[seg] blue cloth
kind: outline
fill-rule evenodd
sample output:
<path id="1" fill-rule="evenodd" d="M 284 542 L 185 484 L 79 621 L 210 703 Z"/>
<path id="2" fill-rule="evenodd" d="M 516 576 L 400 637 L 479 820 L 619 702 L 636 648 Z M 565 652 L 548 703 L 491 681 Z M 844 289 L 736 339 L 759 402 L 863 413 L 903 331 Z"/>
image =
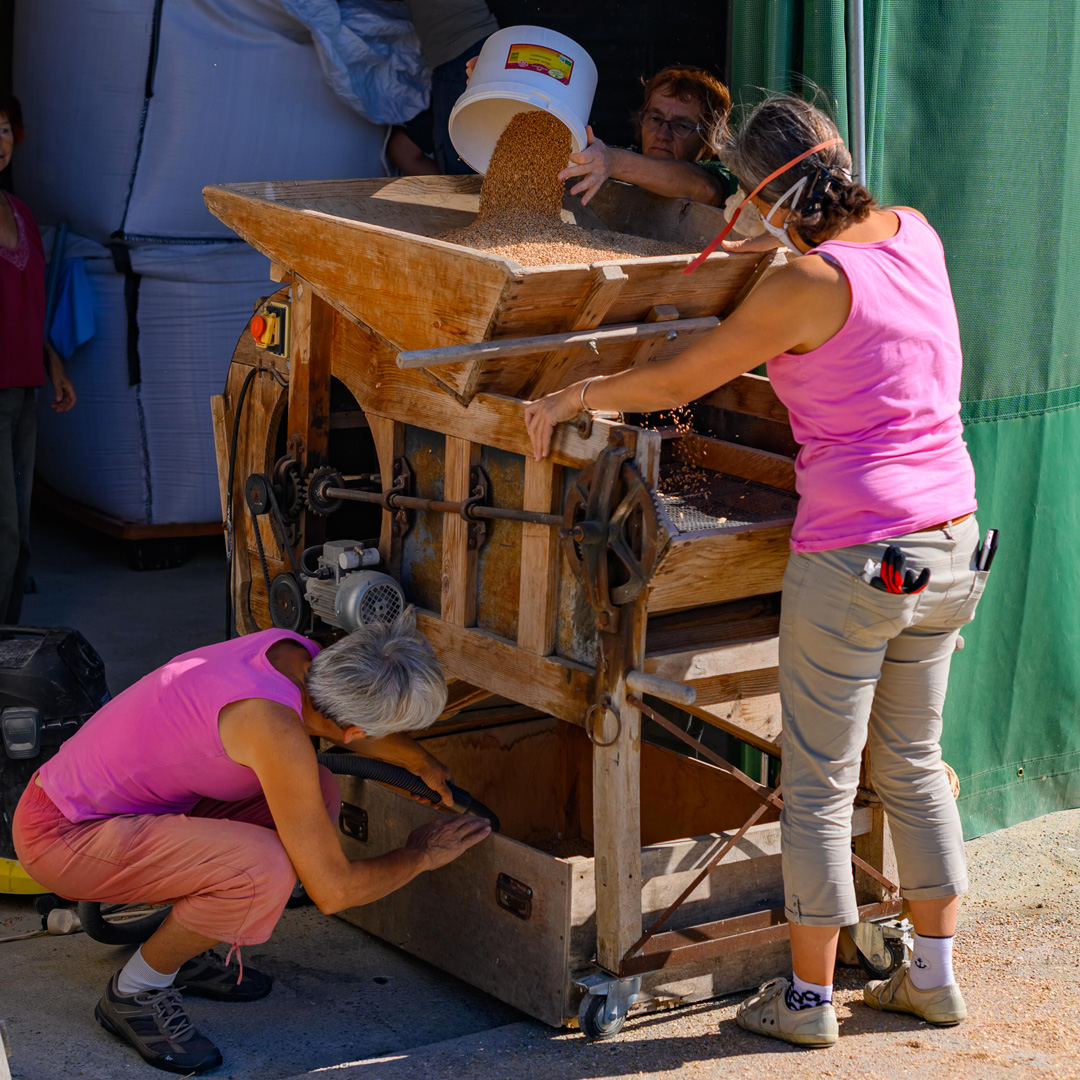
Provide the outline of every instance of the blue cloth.
<path id="1" fill-rule="evenodd" d="M 327 81 L 337 95 L 358 113 L 374 123 L 403 124 L 428 106 L 431 76 L 422 56 L 414 29 L 401 4 L 386 0 L 280 0 L 285 9 L 310 30 Z"/>
<path id="2" fill-rule="evenodd" d="M 87 276 L 84 258 L 66 259 L 61 267 L 52 320 L 49 330 L 49 339 L 56 350 L 65 360 L 71 357 L 76 348 L 93 337 L 96 330 L 92 290 Z"/>

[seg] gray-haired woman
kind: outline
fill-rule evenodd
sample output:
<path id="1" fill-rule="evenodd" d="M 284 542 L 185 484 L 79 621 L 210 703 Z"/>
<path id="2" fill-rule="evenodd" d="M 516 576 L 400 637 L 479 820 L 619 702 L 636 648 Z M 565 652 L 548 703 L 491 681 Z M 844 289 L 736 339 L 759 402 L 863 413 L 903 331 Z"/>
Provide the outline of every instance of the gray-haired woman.
<path id="1" fill-rule="evenodd" d="M 241 966 L 239 981 L 227 977 L 224 962 L 209 950 L 222 941 L 235 947 L 267 941 L 298 879 L 320 910 L 329 913 L 380 899 L 423 872 L 448 863 L 490 833 L 487 820 L 466 816 L 447 818 L 415 830 L 404 847 L 376 858 L 350 862 L 340 848 L 335 829 L 340 799 L 335 779 L 316 759 L 312 736 L 403 766 L 418 774 L 449 803 L 448 770 L 403 733 L 428 727 L 446 705 L 446 681 L 431 646 L 417 633 L 411 609 L 393 624 L 362 627 L 325 649 L 288 630 L 268 630 L 185 653 L 148 675 L 103 706 L 33 778 L 21 800 L 12 825 L 19 860 L 36 881 L 63 896 L 108 903 L 173 903 L 172 911 L 157 931 L 111 980 L 95 1012 L 100 1024 L 129 1042 L 152 1065 L 175 1072 L 201 1072 L 221 1064 L 221 1052 L 194 1028 L 182 1007 L 180 991 L 223 1000 L 254 1000 L 270 992 L 270 978 Z"/>

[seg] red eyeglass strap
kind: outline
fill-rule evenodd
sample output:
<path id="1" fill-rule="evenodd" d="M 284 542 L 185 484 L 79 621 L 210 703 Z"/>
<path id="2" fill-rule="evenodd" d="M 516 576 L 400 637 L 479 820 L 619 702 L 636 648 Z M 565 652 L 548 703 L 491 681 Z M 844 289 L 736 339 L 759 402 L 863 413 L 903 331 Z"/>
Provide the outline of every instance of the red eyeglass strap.
<path id="1" fill-rule="evenodd" d="M 712 253 L 717 249 L 732 230 L 744 206 L 774 179 L 797 164 L 821 150 L 843 142 L 842 138 L 836 137 L 811 148 L 777 169 L 760 182 L 757 186 L 739 205 L 723 230 L 684 270 L 684 275 L 693 272 Z"/>

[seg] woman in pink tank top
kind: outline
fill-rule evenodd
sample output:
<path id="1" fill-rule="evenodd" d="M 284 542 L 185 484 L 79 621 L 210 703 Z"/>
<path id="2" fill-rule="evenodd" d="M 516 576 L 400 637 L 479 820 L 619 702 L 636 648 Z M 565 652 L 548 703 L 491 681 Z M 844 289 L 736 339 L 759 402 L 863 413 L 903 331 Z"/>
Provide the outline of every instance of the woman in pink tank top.
<path id="1" fill-rule="evenodd" d="M 364 626 L 324 649 L 288 630 L 269 630 L 205 647 L 177 657 L 110 700 L 40 770 L 20 800 L 12 825 L 18 859 L 36 881 L 62 896 L 105 903 L 172 903 L 171 911 L 156 932 L 111 980 L 94 1014 L 102 1025 L 131 1044 L 153 1066 L 190 1075 L 222 1064 L 220 1051 L 193 1027 L 182 1006 L 181 993 L 245 1002 L 268 994 L 271 979 L 249 968 L 232 981 L 213 947 L 223 941 L 235 947 L 267 941 L 298 879 L 321 911 L 332 913 L 386 896 L 423 872 L 448 863 L 491 831 L 486 818 L 456 816 L 418 828 L 404 847 L 376 858 L 350 861 L 341 850 L 336 828 L 340 799 L 335 778 L 316 759 L 313 736 L 410 769 L 451 803 L 447 769 L 404 733 L 433 724 L 446 703 L 446 683 L 431 646 L 418 634 L 411 608 L 394 623 Z"/>
<path id="2" fill-rule="evenodd" d="M 573 385 L 526 406 L 526 423 L 536 457 L 547 456 L 555 424 L 574 419 L 582 408 L 642 413 L 683 406 L 764 362 L 801 448 L 795 465 L 799 503 L 782 590 L 779 679 L 783 715 L 781 832 L 785 911 L 790 927 L 794 975 L 770 981 L 740 1007 L 736 1020 L 748 1030 L 808 1046 L 830 1046 L 838 1037 L 831 986 L 840 930 L 860 921 L 860 905 L 893 898 L 891 892 L 854 884 L 851 864 L 852 814 L 864 748 L 869 748 L 872 782 L 888 813 L 901 888 L 916 929 L 912 957 L 887 978 L 866 984 L 864 1003 L 943 1025 L 960 1023 L 967 1011 L 952 974 L 951 949 L 961 895 L 968 888 L 960 821 L 939 743 L 949 663 L 961 627 L 973 618 L 987 573 L 979 569 L 974 478 L 959 419 L 961 354 L 957 321 L 940 239 L 921 214 L 909 208 L 883 209 L 851 175 L 851 158 L 830 119 L 801 99 L 784 95 L 758 105 L 730 142 L 723 161 L 741 182 L 740 226 L 751 239 L 732 244 L 730 250 L 767 250 L 780 242 L 791 251 L 787 264 L 766 277 L 724 322 L 677 357 Z"/>

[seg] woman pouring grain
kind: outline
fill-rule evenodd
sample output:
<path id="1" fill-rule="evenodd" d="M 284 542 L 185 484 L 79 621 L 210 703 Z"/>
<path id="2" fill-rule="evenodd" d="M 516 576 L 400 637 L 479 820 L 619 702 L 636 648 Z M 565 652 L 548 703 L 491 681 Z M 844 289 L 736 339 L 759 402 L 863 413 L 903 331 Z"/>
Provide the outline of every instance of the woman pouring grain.
<path id="1" fill-rule="evenodd" d="M 783 725 L 782 862 L 794 977 L 770 981 L 740 1007 L 736 1019 L 743 1028 L 803 1046 L 830 1046 L 838 1037 L 831 986 L 839 929 L 859 921 L 850 861 L 851 817 L 863 748 L 869 745 L 873 784 L 888 812 L 902 885 L 916 931 L 913 959 L 888 979 L 866 984 L 864 1002 L 875 1008 L 911 1013 L 933 1024 L 950 1025 L 965 1019 L 966 1007 L 952 974 L 951 952 L 961 894 L 968 888 L 961 828 L 939 747 L 947 674 L 959 629 L 973 618 L 986 575 L 974 569 L 978 542 L 973 471 L 958 418 L 961 354 L 957 322 L 940 239 L 918 210 L 881 208 L 850 176 L 850 157 L 829 118 L 799 98 L 779 97 L 757 106 L 723 155 L 761 215 L 764 228 L 798 256 L 761 283 L 720 327 L 675 358 L 571 386 L 526 406 L 526 423 L 536 457 L 549 453 L 553 428 L 585 408 L 635 413 L 672 408 L 693 400 L 764 362 L 802 448 L 795 466 L 800 499 L 783 586 L 779 659 Z M 891 544 L 915 567 L 929 569 L 929 585 L 883 592 L 869 583 Z"/>

